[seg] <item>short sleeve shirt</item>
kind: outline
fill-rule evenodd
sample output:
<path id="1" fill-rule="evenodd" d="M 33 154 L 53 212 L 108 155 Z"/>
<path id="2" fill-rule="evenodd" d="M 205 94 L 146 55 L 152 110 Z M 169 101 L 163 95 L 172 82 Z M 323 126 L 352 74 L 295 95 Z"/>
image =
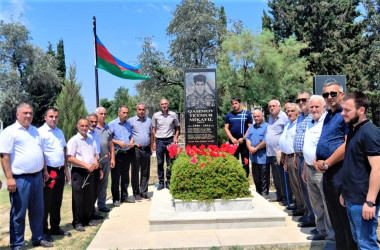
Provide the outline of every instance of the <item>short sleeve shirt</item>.
<path id="1" fill-rule="evenodd" d="M 10 155 L 10 164 L 12 173 L 16 175 L 32 173 L 35 173 L 42 170 L 44 164 L 43 153 L 43 147 L 40 136 L 38 131 L 35 127 L 31 125 L 26 129 L 20 125 L 20 124 L 17 120 L 15 123 L 7 127 L 0 135 L 0 153 L 5 153 Z"/>
<path id="2" fill-rule="evenodd" d="M 280 111 L 275 120 L 274 120 L 272 115 L 269 115 L 269 120 L 266 135 L 265 137 L 266 147 L 267 156 L 276 156 L 277 153 L 276 153 L 279 149 L 279 140 L 284 128 L 285 123 L 289 120 L 288 119 L 286 115 L 283 111 Z"/>
<path id="3" fill-rule="evenodd" d="M 232 136 L 237 139 L 244 137 L 249 125 L 253 123 L 253 119 L 251 114 L 248 110 L 243 110 L 238 113 L 232 112 L 227 113 L 227 114 L 224 119 L 224 123 L 229 125 L 229 129 L 231 133 Z"/>
<path id="4" fill-rule="evenodd" d="M 368 160 L 368 156 L 380 156 L 380 129 L 367 119 L 355 127 L 350 126 L 349 135 L 348 133 L 343 166 L 343 181 L 342 192 L 344 199 L 357 204 L 365 204 L 369 186 L 369 178 L 371 171 L 371 167 Z M 380 193 L 378 193 L 376 200 L 376 205 L 380 205 Z"/>
<path id="5" fill-rule="evenodd" d="M 68 141 L 67 146 L 67 155 L 72 156 L 73 156 L 80 161 L 90 164 L 93 164 L 95 159 L 94 160 L 96 153 L 97 155 L 96 147 L 93 140 L 91 136 L 87 136 L 85 139 L 79 132 L 75 135 Z M 77 167 L 79 166 L 74 166 Z"/>
<path id="6" fill-rule="evenodd" d="M 108 162 L 110 161 L 110 157 L 106 157 L 104 156 L 110 153 L 109 148 L 109 142 L 112 141 L 112 134 L 107 124 L 105 124 L 103 129 L 101 129 L 98 125 L 95 129 L 96 132 L 99 138 L 100 144 L 100 150 L 99 159 L 103 159 L 99 162 L 103 163 Z"/>
<path id="7" fill-rule="evenodd" d="M 110 122 L 109 125 L 110 131 L 111 129 L 113 139 L 124 142 L 128 145 L 129 144 L 131 139 L 132 139 L 132 131 L 130 123 L 127 121 L 126 121 L 122 124 L 120 120 L 120 118 L 116 118 L 116 119 Z M 116 145 L 115 144 L 115 149 L 119 149 L 124 151 L 131 149 L 129 148 L 123 148 L 121 149 L 120 146 Z"/>
<path id="8" fill-rule="evenodd" d="M 306 164 L 311 165 L 313 165 L 313 162 L 315 158 L 316 148 L 321 135 L 324 120 L 326 116 L 327 112 L 325 112 L 319 119 L 318 121 L 314 122 L 314 120 L 311 120 L 307 125 L 306 132 L 305 132 L 303 148 L 302 150 L 303 154 Z"/>
<path id="9" fill-rule="evenodd" d="M 317 146 L 316 155 L 317 160 L 325 160 L 329 158 L 336 150 L 340 146 L 344 143 L 345 137 L 348 133 L 348 124 L 344 120 L 341 114 L 342 108 L 340 107 L 333 112 L 329 110 L 325 118 L 323 126 L 321 135 Z"/>
<path id="10" fill-rule="evenodd" d="M 142 120 L 137 116 L 131 117 L 133 118 L 128 119 L 128 121 L 131 125 L 133 138 L 135 143 L 135 144 L 139 144 L 139 145 L 144 147 L 150 145 L 150 138 L 152 131 L 152 123 L 150 118 L 145 116 Z"/>
<path id="11" fill-rule="evenodd" d="M 292 122 L 289 120 L 286 124 L 284 128 L 284 130 L 280 137 L 279 143 L 280 149 L 283 153 L 288 154 L 292 154 L 294 153 L 293 142 L 294 144 L 294 139 L 296 134 L 296 130 L 297 120 L 296 120 Z"/>
<path id="12" fill-rule="evenodd" d="M 166 138 L 174 136 L 175 132 L 175 127 L 179 127 L 180 125 L 178 118 L 175 112 L 170 111 L 169 110 L 167 114 L 163 114 L 162 111 L 159 111 L 154 114 L 152 118 L 152 127 L 156 128 L 156 135 L 155 133 L 156 138 Z"/>
<path id="13" fill-rule="evenodd" d="M 249 127 L 247 135 L 246 140 L 251 142 L 251 144 L 253 147 L 257 146 L 260 142 L 264 140 L 265 135 L 268 124 L 264 122 L 259 125 L 255 124 Z M 252 162 L 259 164 L 266 164 L 267 162 L 266 149 L 265 147 L 260 149 L 254 154 L 251 154 L 250 158 Z"/>
<path id="14" fill-rule="evenodd" d="M 46 165 L 54 168 L 59 167 L 64 165 L 65 161 L 64 150 L 63 148 L 66 147 L 66 142 L 62 130 L 56 127 L 52 130 L 46 123 L 38 129 L 40 134 L 42 143 L 44 147 L 44 153 Z"/>
<path id="15" fill-rule="evenodd" d="M 297 120 L 296 134 L 294 140 L 294 145 L 293 143 L 294 151 L 297 153 L 301 153 L 303 148 L 304 140 L 305 133 L 307 125 L 312 119 L 311 115 L 307 113 L 306 117 L 302 112 L 301 114 Z"/>

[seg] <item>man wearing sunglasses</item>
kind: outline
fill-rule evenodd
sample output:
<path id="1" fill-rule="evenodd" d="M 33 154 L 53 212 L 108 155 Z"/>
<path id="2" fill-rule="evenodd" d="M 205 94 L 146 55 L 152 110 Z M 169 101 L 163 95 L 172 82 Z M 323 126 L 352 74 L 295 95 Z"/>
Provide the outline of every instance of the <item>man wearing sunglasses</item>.
<path id="1" fill-rule="evenodd" d="M 335 82 L 331 82 L 324 85 L 323 91 L 322 95 L 330 109 L 329 109 L 323 124 L 321 135 L 317 145 L 316 153 L 316 157 L 313 164 L 316 169 L 323 172 L 323 190 L 325 195 L 326 203 L 332 226 L 334 230 L 336 239 L 336 249 L 356 249 L 357 247 L 354 241 L 351 233 L 350 226 L 346 211 L 340 204 L 339 197 L 342 192 L 343 170 L 343 161 L 344 157 L 346 140 L 348 132 L 348 126 L 345 122 L 341 114 L 342 109 L 341 104 L 344 95 L 342 86 Z"/>

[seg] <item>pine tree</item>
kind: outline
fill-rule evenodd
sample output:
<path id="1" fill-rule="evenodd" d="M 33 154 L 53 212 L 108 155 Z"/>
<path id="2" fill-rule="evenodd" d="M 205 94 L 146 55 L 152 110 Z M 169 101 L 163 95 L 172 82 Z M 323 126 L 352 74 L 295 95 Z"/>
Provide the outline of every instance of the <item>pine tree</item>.
<path id="1" fill-rule="evenodd" d="M 66 66 L 65 61 L 64 46 L 63 39 L 60 39 L 57 45 L 57 52 L 56 57 L 58 61 L 58 65 L 59 77 L 62 77 L 60 78 L 64 79 L 66 75 Z"/>

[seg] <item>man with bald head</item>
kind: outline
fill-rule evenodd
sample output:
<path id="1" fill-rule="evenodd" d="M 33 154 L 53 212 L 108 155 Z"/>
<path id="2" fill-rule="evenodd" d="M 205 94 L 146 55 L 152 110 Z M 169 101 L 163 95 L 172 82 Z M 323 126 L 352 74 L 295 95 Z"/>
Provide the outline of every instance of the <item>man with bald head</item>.
<path id="1" fill-rule="evenodd" d="M 252 163 L 251 169 L 254 181 L 256 188 L 256 192 L 263 196 L 265 198 L 267 198 L 269 194 L 270 178 L 270 171 L 269 164 L 267 164 L 267 160 L 265 143 L 264 139 L 266 131 L 268 124 L 264 121 L 264 117 L 263 113 L 261 109 L 257 109 L 253 111 L 253 117 L 255 124 L 249 127 L 246 139 L 246 143 L 250 154 L 250 159 Z"/>
<path id="2" fill-rule="evenodd" d="M 268 159 L 268 163 L 270 164 L 272 171 L 273 180 L 276 190 L 276 198 L 269 200 L 272 201 L 278 201 L 285 205 L 287 200 L 285 186 L 285 181 L 282 167 L 280 164 L 281 152 L 279 146 L 279 140 L 284 128 L 284 126 L 288 119 L 285 113 L 281 109 L 281 105 L 279 101 L 274 99 L 268 102 L 269 113 L 270 112 L 268 125 L 265 138 L 266 147 L 266 151 Z"/>
<path id="3" fill-rule="evenodd" d="M 177 144 L 180 131 L 180 124 L 177 116 L 175 112 L 169 110 L 169 101 L 163 97 L 160 102 L 161 111 L 155 113 L 152 118 L 152 130 L 153 138 L 155 138 L 155 141 L 153 141 L 153 150 L 156 150 L 157 163 L 159 183 L 157 190 L 161 190 L 166 187 L 169 190 L 170 186 L 171 171 L 167 168 L 166 171 L 166 181 L 165 183 L 164 167 L 165 157 L 166 159 L 167 167 L 171 164 L 170 163 L 169 153 L 167 149 L 172 143 Z"/>

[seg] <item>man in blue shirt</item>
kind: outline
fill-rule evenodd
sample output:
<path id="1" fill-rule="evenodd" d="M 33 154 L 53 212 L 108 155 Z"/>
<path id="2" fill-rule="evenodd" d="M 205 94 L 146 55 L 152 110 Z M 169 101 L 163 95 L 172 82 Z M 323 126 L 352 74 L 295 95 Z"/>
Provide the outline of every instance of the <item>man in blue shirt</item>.
<path id="1" fill-rule="evenodd" d="M 345 156 L 343 166 L 343 182 L 342 195 L 345 200 L 341 200 L 342 205 L 346 207 L 354 239 L 357 243 L 359 249 L 379 249 L 377 242 L 376 228 L 378 227 L 379 202 L 380 198 L 379 192 L 380 186 L 380 130 L 366 117 L 365 113 L 368 107 L 368 99 L 363 93 L 357 92 L 347 94 L 343 99 L 342 106 L 343 109 L 341 113 L 345 121 L 350 124 L 345 151 Z"/>
<path id="2" fill-rule="evenodd" d="M 332 82 L 324 86 L 322 95 L 325 99 L 329 109 L 323 124 L 321 135 L 317 145 L 316 154 L 316 158 L 313 164 L 315 168 L 324 172 L 323 179 L 323 189 L 325 196 L 326 204 L 330 217 L 332 226 L 335 232 L 336 244 L 336 249 L 356 249 L 356 244 L 353 239 L 350 228 L 350 224 L 345 210 L 340 204 L 339 197 L 342 192 L 343 170 L 343 163 L 348 126 L 341 115 L 342 109 L 340 105 L 344 96 L 343 88 L 339 83 Z"/>
<path id="3" fill-rule="evenodd" d="M 135 197 L 136 201 L 141 201 L 142 198 L 149 200 L 148 193 L 148 185 L 150 174 L 150 156 L 153 151 L 151 142 L 153 141 L 152 127 L 152 123 L 150 118 L 145 116 L 146 109 L 144 104 L 141 103 L 136 106 L 136 113 L 137 115 L 127 120 L 131 125 L 133 137 L 135 145 L 135 160 L 131 164 L 136 166 L 134 167 L 137 171 L 136 176 L 132 176 L 132 180 L 135 178 L 138 184 L 139 180 L 139 173 L 141 169 L 141 181 L 139 187 L 139 193 Z"/>
<path id="4" fill-rule="evenodd" d="M 246 172 L 246 176 L 249 177 L 249 164 L 245 164 L 244 159 L 249 159 L 249 152 L 245 140 L 248 130 L 248 128 L 252 125 L 253 121 L 252 116 L 250 112 L 242 109 L 241 104 L 241 99 L 236 97 L 231 99 L 231 103 L 233 111 L 229 112 L 224 119 L 225 126 L 224 129 L 229 139 L 230 143 L 239 145 L 234 155 L 239 161 L 239 154 L 243 165 Z"/>
<path id="5" fill-rule="evenodd" d="M 113 200 L 113 205 L 116 207 L 120 207 L 120 202 L 134 203 L 134 201 L 128 198 L 129 172 L 130 166 L 134 156 L 134 142 L 132 136 L 132 132 L 131 125 L 127 121 L 129 110 L 127 106 L 121 106 L 118 111 L 118 118 L 110 122 L 109 125 L 113 137 L 112 141 L 115 146 L 115 150 L 119 150 L 118 151 L 115 157 L 115 167 L 111 171 L 111 189 Z M 132 187 L 138 187 L 138 183 L 132 183 Z M 132 167 L 132 176 L 134 175 L 136 170 Z M 120 198 L 119 186 L 119 182 L 121 189 L 121 196 Z"/>
<path id="6" fill-rule="evenodd" d="M 256 191 L 265 198 L 267 198 L 269 193 L 270 177 L 270 167 L 267 163 L 266 150 L 264 138 L 268 124 L 264 120 L 264 116 L 261 110 L 259 109 L 253 111 L 253 117 L 255 124 L 248 129 L 246 140 L 247 147 L 251 155 L 250 157 L 252 164 L 251 170 L 256 188 Z"/>

